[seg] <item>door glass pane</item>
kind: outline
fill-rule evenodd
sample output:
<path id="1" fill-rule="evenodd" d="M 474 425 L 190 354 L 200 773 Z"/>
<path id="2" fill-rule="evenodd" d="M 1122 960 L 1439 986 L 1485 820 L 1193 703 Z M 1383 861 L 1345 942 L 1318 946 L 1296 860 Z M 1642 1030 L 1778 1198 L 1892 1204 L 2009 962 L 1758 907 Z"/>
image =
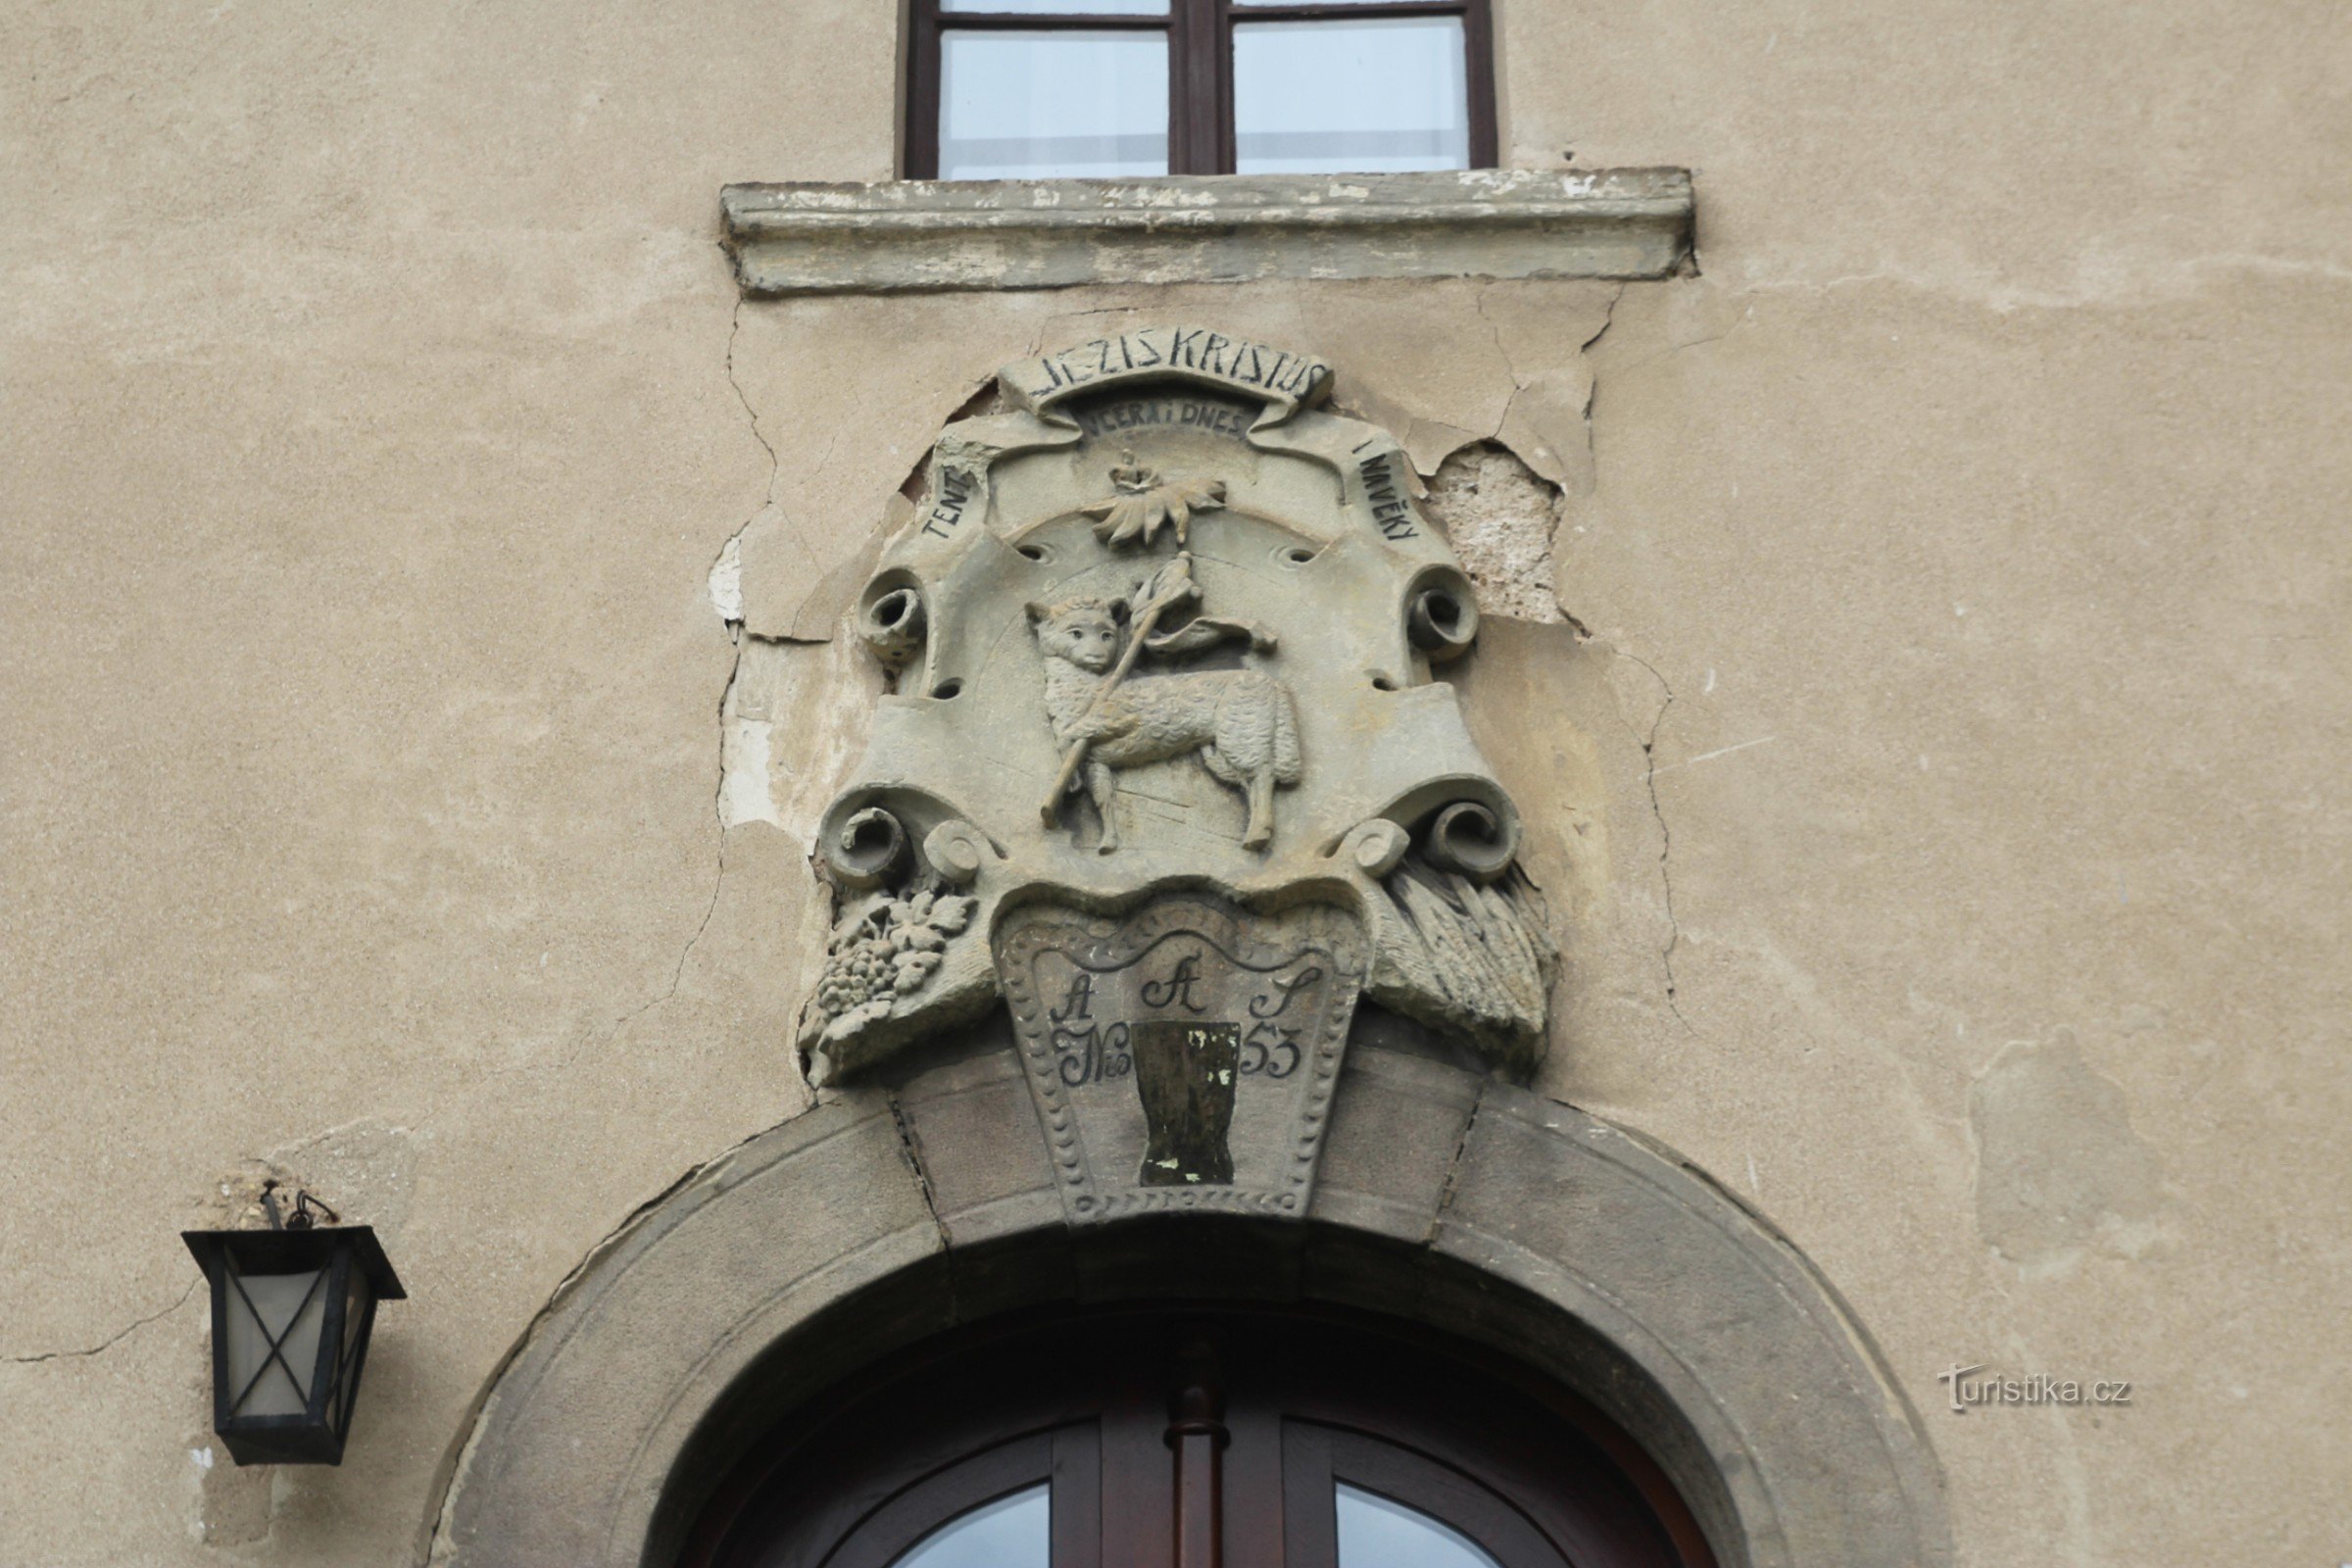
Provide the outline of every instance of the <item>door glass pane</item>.
<path id="1" fill-rule="evenodd" d="M 1495 1559 L 1460 1533 L 1427 1515 L 1377 1494 L 1339 1482 L 1337 1486 L 1339 1568 L 1500 1568 Z"/>
<path id="2" fill-rule="evenodd" d="M 1162 31 L 963 31 L 949 29 L 942 34 L 942 96 L 940 125 L 940 178 L 962 179 L 1156 175 L 1167 173 L 1168 89 L 1167 38 Z"/>
<path id="3" fill-rule="evenodd" d="M 1049 1485 L 1043 1484 L 971 1510 L 932 1533 L 899 1558 L 893 1568 L 1049 1568 L 1051 1551 Z"/>
<path id="4" fill-rule="evenodd" d="M 1167 0 L 943 0 L 941 9 L 944 14 L 982 13 L 1004 15 L 1025 15 L 1159 16 L 1168 14 Z"/>
<path id="5" fill-rule="evenodd" d="M 1468 168 L 1469 142 L 1464 33 L 1459 17 L 1237 24 L 1234 30 L 1236 142 L 1239 172 L 1405 172 Z"/>

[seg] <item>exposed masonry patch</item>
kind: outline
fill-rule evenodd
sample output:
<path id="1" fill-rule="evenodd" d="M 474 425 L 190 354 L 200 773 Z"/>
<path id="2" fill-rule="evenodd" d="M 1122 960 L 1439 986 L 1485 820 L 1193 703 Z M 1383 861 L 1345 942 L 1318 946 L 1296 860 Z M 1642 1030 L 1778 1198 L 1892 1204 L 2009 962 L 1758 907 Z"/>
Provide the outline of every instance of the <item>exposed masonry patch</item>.
<path id="1" fill-rule="evenodd" d="M 731 627 L 739 626 L 744 617 L 742 587 L 742 529 L 728 538 L 709 574 L 708 584 L 710 600 L 720 619 Z"/>
<path id="2" fill-rule="evenodd" d="M 280 1510 L 280 1480 L 291 1483 L 291 1476 L 280 1466 L 240 1467 L 224 1461 L 215 1449 L 210 1432 L 189 1439 L 194 1514 L 193 1531 L 205 1546 L 215 1548 L 251 1547 L 268 1540 L 274 1528 Z"/>
<path id="3" fill-rule="evenodd" d="M 1467 445 L 1446 459 L 1428 484 L 1426 506 L 1477 587 L 1483 612 L 1535 622 L 1557 623 L 1563 620 L 1556 594 L 1553 543 L 1563 504 L 1561 488 L 1542 478 L 1510 450 L 1492 440 Z"/>
<path id="4" fill-rule="evenodd" d="M 720 702 L 720 769 L 714 807 L 722 831 L 755 822 L 784 829 L 812 851 L 816 823 L 835 780 L 862 747 L 865 713 L 890 682 L 853 640 L 833 635 L 853 583 L 844 577 L 826 589 L 771 566 L 747 571 L 747 548 L 774 553 L 793 526 L 772 499 L 726 541 L 708 576 L 711 605 L 737 644 L 737 660 Z M 1008 408 L 993 376 L 966 396 L 945 422 L 1003 413 Z M 932 453 L 927 445 L 899 491 L 909 508 L 926 484 Z M 801 601 L 784 613 L 772 602 L 780 586 L 799 589 Z"/>

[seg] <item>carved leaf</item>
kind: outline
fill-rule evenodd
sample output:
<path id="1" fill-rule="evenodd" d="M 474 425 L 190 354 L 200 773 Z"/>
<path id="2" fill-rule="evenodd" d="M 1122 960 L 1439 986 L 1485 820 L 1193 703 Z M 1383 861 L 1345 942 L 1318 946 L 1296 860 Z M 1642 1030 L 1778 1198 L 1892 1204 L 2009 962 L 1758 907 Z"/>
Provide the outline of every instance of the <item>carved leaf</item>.
<path id="1" fill-rule="evenodd" d="M 891 1001 L 884 998 L 865 1003 L 837 1017 L 823 1032 L 822 1038 L 828 1042 L 837 1043 L 847 1039 L 869 1022 L 877 1021 L 890 1015 Z"/>
<path id="2" fill-rule="evenodd" d="M 1548 989 L 1557 956 L 1539 892 L 1516 865 L 1499 881 L 1484 887 L 1457 873 L 1439 870 L 1409 857 L 1387 881 L 1387 888 L 1413 938 L 1410 955 L 1414 987 L 1444 1002 L 1435 1017 L 1415 1013 L 1422 1021 L 1463 1031 L 1480 1047 L 1501 1057 L 1528 1059 L 1541 1049 Z"/>
<path id="3" fill-rule="evenodd" d="M 1094 533 L 1112 549 L 1138 542 L 1149 549 L 1162 525 L 1172 527 L 1179 546 L 1189 542 L 1189 522 L 1194 512 L 1218 509 L 1223 506 L 1225 490 L 1222 480 L 1177 479 L 1152 483 L 1082 510 L 1084 514 L 1100 518 Z"/>
<path id="4" fill-rule="evenodd" d="M 847 1040 L 867 1024 L 888 1017 L 898 1000 L 920 989 L 941 966 L 948 939 L 967 928 L 978 902 L 973 897 L 922 891 L 904 898 L 874 897 L 862 904 L 857 916 L 840 922 L 828 947 L 829 960 L 811 1002 L 811 1027 L 825 1019 L 820 1038 L 836 1044 Z"/>

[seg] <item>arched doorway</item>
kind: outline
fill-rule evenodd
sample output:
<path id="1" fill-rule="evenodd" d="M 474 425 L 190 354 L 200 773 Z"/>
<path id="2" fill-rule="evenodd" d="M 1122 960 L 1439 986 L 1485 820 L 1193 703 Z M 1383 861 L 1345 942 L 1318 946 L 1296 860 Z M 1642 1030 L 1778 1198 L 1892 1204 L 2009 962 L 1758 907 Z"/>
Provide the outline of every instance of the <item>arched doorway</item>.
<path id="1" fill-rule="evenodd" d="M 1471 1343 L 1359 1312 L 1263 1307 L 1184 1310 L 1132 1306 L 1016 1315 L 943 1336 L 818 1396 L 753 1441 L 699 1514 L 681 1562 L 691 1568 L 1715 1568 L 1702 1533 L 1662 1470 L 1618 1426 L 1559 1385 Z"/>
<path id="2" fill-rule="evenodd" d="M 497 1568 L 557 1562 L 599 1568 L 677 1568 L 717 1492 L 779 1421 L 990 1326 L 1137 1308 L 1182 1314 L 1355 1314 L 1505 1360 L 1508 1380 L 1543 1379 L 1599 1412 L 1666 1475 L 1721 1568 L 1931 1568 L 1951 1558 L 1939 1478 L 1917 1424 L 1859 1323 L 1789 1242 L 1671 1152 L 1571 1107 L 1366 1033 L 1360 1017 L 1343 1068 L 1311 1206 L 1301 1220 L 1175 1214 L 1084 1228 L 1069 1225 L 1012 1046 L 985 1030 L 919 1063 L 899 1083 L 849 1090 L 699 1168 L 634 1217 L 567 1280 L 487 1389 L 433 1523 L 434 1568 Z M 1005 1361 L 1042 1378 L 1052 1358 Z"/>

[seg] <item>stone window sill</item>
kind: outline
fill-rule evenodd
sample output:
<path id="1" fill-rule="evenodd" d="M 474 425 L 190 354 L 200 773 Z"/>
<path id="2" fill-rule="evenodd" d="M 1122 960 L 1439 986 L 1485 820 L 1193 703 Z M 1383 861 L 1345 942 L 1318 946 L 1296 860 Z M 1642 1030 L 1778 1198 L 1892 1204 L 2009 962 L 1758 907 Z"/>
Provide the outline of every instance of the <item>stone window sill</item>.
<path id="1" fill-rule="evenodd" d="M 1689 172 L 1678 168 L 1584 172 L 1487 171 L 1375 175 L 1187 176 L 1127 180 L 815 182 L 732 184 L 721 191 L 726 239 L 743 291 L 751 296 L 1048 288 L 1100 284 L 1437 277 L 1642 279 L 1674 275 L 1689 264 L 1693 207 Z"/>

